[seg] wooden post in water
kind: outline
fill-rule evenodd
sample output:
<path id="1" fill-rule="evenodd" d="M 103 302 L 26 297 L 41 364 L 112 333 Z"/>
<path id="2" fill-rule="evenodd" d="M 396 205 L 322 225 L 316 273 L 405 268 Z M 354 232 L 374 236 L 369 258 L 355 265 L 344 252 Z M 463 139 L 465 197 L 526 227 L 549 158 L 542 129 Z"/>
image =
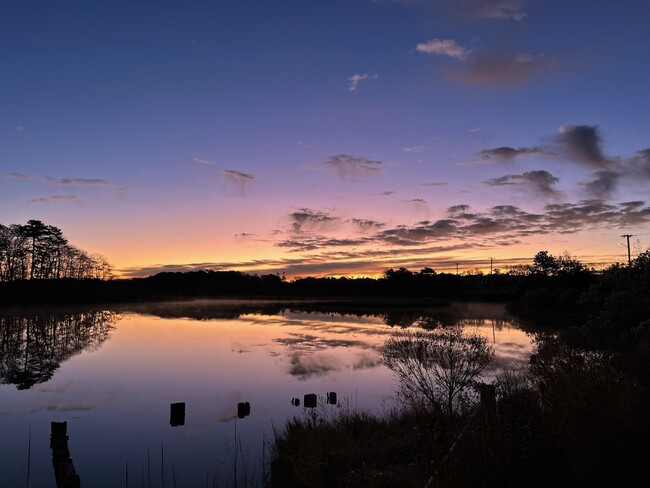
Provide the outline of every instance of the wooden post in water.
<path id="1" fill-rule="evenodd" d="M 174 427 L 181 426 L 185 426 L 185 402 L 181 402 L 175 403 L 170 404 L 170 425 Z"/>
<path id="2" fill-rule="evenodd" d="M 50 447 L 52 451 L 52 459 L 56 483 L 56 488 L 80 488 L 80 479 L 75 470 L 68 447 L 67 422 L 51 422 L 51 428 Z"/>

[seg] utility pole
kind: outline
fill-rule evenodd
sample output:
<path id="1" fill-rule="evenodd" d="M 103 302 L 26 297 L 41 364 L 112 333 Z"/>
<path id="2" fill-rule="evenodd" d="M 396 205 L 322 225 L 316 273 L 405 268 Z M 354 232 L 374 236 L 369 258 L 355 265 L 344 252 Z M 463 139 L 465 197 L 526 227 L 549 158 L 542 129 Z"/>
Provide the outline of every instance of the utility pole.
<path id="1" fill-rule="evenodd" d="M 459 273 L 459 263 L 456 263 L 456 270 L 458 276 Z"/>
<path id="2" fill-rule="evenodd" d="M 626 243 L 627 241 L 626 247 L 627 245 L 628 261 L 628 267 L 631 267 L 631 257 L 630 238 L 634 236 L 629 234 L 625 234 L 620 237 L 626 238 Z"/>
<path id="3" fill-rule="evenodd" d="M 493 259 L 494 258 L 490 257 L 490 275 L 494 274 L 493 273 Z"/>

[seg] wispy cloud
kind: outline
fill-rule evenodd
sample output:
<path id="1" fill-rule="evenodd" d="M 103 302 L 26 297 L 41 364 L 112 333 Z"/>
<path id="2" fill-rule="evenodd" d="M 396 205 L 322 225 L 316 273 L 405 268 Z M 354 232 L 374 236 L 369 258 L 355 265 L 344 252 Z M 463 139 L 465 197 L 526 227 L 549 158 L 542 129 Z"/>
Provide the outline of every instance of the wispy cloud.
<path id="1" fill-rule="evenodd" d="M 199 164 L 205 165 L 209 165 L 216 164 L 216 161 L 210 160 L 200 157 L 195 157 L 194 156 L 193 161 Z"/>
<path id="2" fill-rule="evenodd" d="M 239 197 L 245 196 L 248 185 L 256 179 L 253 175 L 236 170 L 226 169 L 221 170 L 221 175 L 234 191 L 234 194 Z"/>
<path id="3" fill-rule="evenodd" d="M 650 179 L 650 148 L 638 151 L 631 159 L 630 157 L 629 166 L 632 174 L 637 177 L 646 178 Z"/>
<path id="4" fill-rule="evenodd" d="M 373 174 L 380 172 L 384 163 L 381 161 L 373 160 L 363 157 L 357 157 L 345 154 L 330 156 L 325 162 L 326 167 L 334 170 L 343 181 L 347 181 L 358 182 Z"/>
<path id="5" fill-rule="evenodd" d="M 413 226 L 402 225 L 391 229 L 384 230 L 377 236 L 378 240 L 388 244 L 402 246 L 413 246 L 453 236 L 457 231 L 457 226 L 454 220 L 450 219 L 442 219 L 435 222 L 426 221 L 422 221 Z"/>
<path id="6" fill-rule="evenodd" d="M 425 146 L 409 146 L 411 147 L 406 147 L 402 148 L 403 153 L 404 152 L 415 153 L 420 153 L 425 151 L 429 148 Z"/>
<path id="7" fill-rule="evenodd" d="M 248 182 L 254 180 L 255 178 L 253 175 L 234 170 L 225 169 L 221 171 L 222 176 L 231 179 Z"/>
<path id="8" fill-rule="evenodd" d="M 521 185 L 531 188 L 533 192 L 548 197 L 557 197 L 561 193 L 553 186 L 559 182 L 559 179 L 548 172 L 544 170 L 535 170 L 521 174 L 507 175 L 497 178 L 486 180 L 483 183 L 490 186 Z"/>
<path id="9" fill-rule="evenodd" d="M 449 184 L 448 182 L 424 182 L 426 183 L 421 183 L 421 186 L 427 186 L 432 187 L 445 186 Z"/>
<path id="10" fill-rule="evenodd" d="M 461 216 L 466 215 L 470 208 L 470 206 L 466 204 L 458 204 L 448 207 L 447 212 L 449 215 L 454 216 Z"/>
<path id="11" fill-rule="evenodd" d="M 390 196 L 396 193 L 394 192 L 396 191 L 389 190 L 387 191 L 383 191 L 376 193 L 374 193 L 374 195 L 383 196 Z"/>
<path id="12" fill-rule="evenodd" d="M 353 218 L 349 220 L 349 222 L 360 229 L 364 231 L 372 230 L 376 230 L 382 228 L 386 224 L 370 219 Z"/>
<path id="13" fill-rule="evenodd" d="M 78 197 L 74 195 L 53 195 L 51 196 L 35 198 L 26 201 L 29 203 L 49 203 L 65 201 L 74 201 L 78 200 Z"/>
<path id="14" fill-rule="evenodd" d="M 315 235 L 311 234 L 295 234 L 290 237 L 277 242 L 274 246 L 282 248 L 289 248 L 294 252 L 304 252 L 330 248 L 359 246 L 370 242 L 365 238 L 332 238 L 320 235 Z"/>
<path id="15" fill-rule="evenodd" d="M 527 0 L 392 0 L 394 3 L 417 6 L 427 6 L 434 5 L 438 6 L 442 9 L 449 7 L 467 20 L 472 21 L 509 20 L 518 22 L 522 20 L 527 16 L 526 7 Z"/>
<path id="16" fill-rule="evenodd" d="M 594 173 L 594 179 L 590 182 L 583 184 L 588 194 L 596 198 L 608 198 L 612 197 L 616 189 L 618 183 L 622 175 L 620 172 L 612 170 L 602 170 Z"/>
<path id="17" fill-rule="evenodd" d="M 384 227 L 384 223 L 372 219 L 360 218 L 343 219 L 328 212 L 306 208 L 302 208 L 289 215 L 291 229 L 290 234 L 278 233 L 284 236 L 274 244 L 276 247 L 289 248 L 294 252 L 302 252 L 325 248 L 360 246 L 368 242 L 367 235 Z M 353 237 L 339 237 L 338 235 L 345 232 L 357 234 Z M 357 237 L 360 232 L 367 236 Z M 323 235 L 334 233 L 338 236 Z"/>
<path id="18" fill-rule="evenodd" d="M 59 179 L 48 176 L 46 176 L 46 180 L 47 180 L 54 184 L 64 186 L 109 186 L 110 182 L 106 180 L 97 178 L 63 178 Z"/>
<path id="19" fill-rule="evenodd" d="M 515 148 L 507 146 L 487 149 L 478 152 L 479 162 L 509 162 L 518 157 L 534 155 L 547 155 L 552 154 L 546 149 L 540 146 Z"/>
<path id="20" fill-rule="evenodd" d="M 21 179 L 30 179 L 33 178 L 29 175 L 23 173 L 17 172 L 7 172 L 6 171 L 5 176 L 12 178 Z"/>
<path id="21" fill-rule="evenodd" d="M 470 51 L 457 43 L 451 39 L 443 39 L 435 38 L 416 45 L 416 51 L 427 54 L 442 55 L 462 60 L 466 58 Z"/>
<path id="22" fill-rule="evenodd" d="M 462 46 L 452 39 L 443 39 L 435 38 L 416 45 L 416 51 L 421 53 L 454 58 L 462 62 L 453 68 L 448 66 L 448 75 L 450 79 L 461 83 L 500 87 L 516 85 L 527 81 L 536 73 L 549 66 L 549 62 L 541 55 L 535 55 L 525 52 L 487 52 L 481 48 L 471 49 Z"/>
<path id="23" fill-rule="evenodd" d="M 302 208 L 292 213 L 289 216 L 291 223 L 292 230 L 295 232 L 300 232 L 306 230 L 310 231 L 315 230 L 321 231 L 330 228 L 336 223 L 340 222 L 340 218 L 332 216 L 325 212 L 306 208 Z"/>
<path id="24" fill-rule="evenodd" d="M 378 74 L 368 74 L 364 73 L 362 74 L 355 74 L 347 79 L 348 83 L 348 91 L 356 91 L 358 85 L 361 81 L 378 79 Z"/>
<path id="25" fill-rule="evenodd" d="M 526 0 L 460 0 L 460 4 L 471 17 L 478 19 L 488 19 L 507 20 L 522 21 L 527 14 L 525 9 L 526 5 Z"/>
<path id="26" fill-rule="evenodd" d="M 473 55 L 463 66 L 461 70 L 451 74 L 452 79 L 456 79 L 462 83 L 500 87 L 505 87 L 524 83 L 545 66 L 544 58 L 533 56 L 527 53 L 521 53 L 514 55 L 493 55 L 485 53 Z"/>

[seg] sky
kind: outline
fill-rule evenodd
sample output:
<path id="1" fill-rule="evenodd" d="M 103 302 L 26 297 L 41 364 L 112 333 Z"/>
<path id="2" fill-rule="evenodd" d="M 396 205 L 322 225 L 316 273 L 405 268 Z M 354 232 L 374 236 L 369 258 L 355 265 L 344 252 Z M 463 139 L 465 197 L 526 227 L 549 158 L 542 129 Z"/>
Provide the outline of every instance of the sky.
<path id="1" fill-rule="evenodd" d="M 588 263 L 625 262 L 628 254 L 622 234 L 631 234 L 632 255 L 650 246 L 650 3 L 645 0 L 606 1 L 598 0 L 115 0 L 3 0 L 0 10 L 0 224 L 9 225 L 36 219 L 61 228 L 71 243 L 87 251 L 104 255 L 121 276 L 145 276 L 161 271 L 209 269 L 306 276 L 378 276 L 388 267 L 431 268 L 442 271 L 490 270 L 528 261 L 538 252 L 568 253 Z"/>

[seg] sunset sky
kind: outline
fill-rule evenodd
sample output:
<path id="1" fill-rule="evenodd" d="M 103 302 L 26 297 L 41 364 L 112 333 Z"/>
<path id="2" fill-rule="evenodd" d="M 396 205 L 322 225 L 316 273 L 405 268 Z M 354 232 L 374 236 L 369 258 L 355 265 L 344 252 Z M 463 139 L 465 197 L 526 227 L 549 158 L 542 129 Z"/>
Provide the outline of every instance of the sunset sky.
<path id="1" fill-rule="evenodd" d="M 627 260 L 622 234 L 632 234 L 632 253 L 649 248 L 650 236 L 650 2 L 643 0 L 602 1 L 598 0 L 103 0 L 3 0 L 0 10 L 0 223 L 6 225 L 38 219 L 61 228 L 74 246 L 105 255 L 122 276 L 145 276 L 162 270 L 235 269 L 247 272 L 350 276 L 381 274 L 387 267 L 432 267 L 439 270 L 489 269 L 490 257 L 499 268 L 531 258 L 539 250 L 573 255 L 589 263 Z"/>

